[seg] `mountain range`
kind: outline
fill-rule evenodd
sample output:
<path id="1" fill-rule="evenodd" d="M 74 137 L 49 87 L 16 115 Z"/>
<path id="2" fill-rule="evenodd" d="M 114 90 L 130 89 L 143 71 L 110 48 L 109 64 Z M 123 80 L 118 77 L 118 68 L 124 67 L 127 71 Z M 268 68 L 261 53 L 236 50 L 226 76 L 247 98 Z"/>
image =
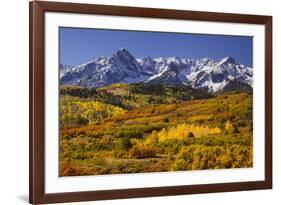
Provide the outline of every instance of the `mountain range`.
<path id="1" fill-rule="evenodd" d="M 77 66 L 60 65 L 60 83 L 63 85 L 78 85 L 89 88 L 94 88 L 106 86 L 111 84 L 122 83 L 126 84 L 137 83 L 153 84 L 176 85 L 185 85 L 197 89 L 205 90 L 211 93 L 238 90 L 252 90 L 253 76 L 253 68 L 248 67 L 243 65 L 233 58 L 231 57 L 226 57 L 218 61 L 210 58 L 193 59 L 173 57 L 161 57 L 153 59 L 149 56 L 140 58 L 135 58 L 126 48 L 122 48 L 111 56 L 106 57 L 102 56 L 90 62 Z"/>

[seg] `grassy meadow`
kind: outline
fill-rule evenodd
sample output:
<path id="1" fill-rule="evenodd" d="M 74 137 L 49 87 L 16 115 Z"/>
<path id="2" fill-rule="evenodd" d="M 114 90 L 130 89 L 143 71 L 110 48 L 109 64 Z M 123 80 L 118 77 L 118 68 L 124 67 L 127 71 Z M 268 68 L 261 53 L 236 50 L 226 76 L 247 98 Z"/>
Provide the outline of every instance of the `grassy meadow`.
<path id="1" fill-rule="evenodd" d="M 236 168 L 253 167 L 252 110 L 252 94 L 245 92 L 232 92 L 217 94 L 209 94 L 203 91 L 195 90 L 185 86 L 173 86 L 138 84 L 115 84 L 106 87 L 91 89 L 74 86 L 60 86 L 60 176 L 96 175 L 105 174 L 134 173 L 194 170 Z"/>

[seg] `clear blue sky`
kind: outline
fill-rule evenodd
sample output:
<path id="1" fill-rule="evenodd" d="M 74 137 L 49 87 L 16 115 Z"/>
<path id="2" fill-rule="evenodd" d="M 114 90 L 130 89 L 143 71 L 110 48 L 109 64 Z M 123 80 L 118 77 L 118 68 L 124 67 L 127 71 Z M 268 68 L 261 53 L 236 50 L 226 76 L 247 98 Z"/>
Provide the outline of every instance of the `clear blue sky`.
<path id="1" fill-rule="evenodd" d="M 227 56 L 233 57 L 243 64 L 252 67 L 253 62 L 253 38 L 249 36 L 235 36 L 213 35 L 183 34 L 175 33 L 153 32 L 142 32 L 114 30 L 85 29 L 81 28 L 70 28 L 60 27 L 60 63 L 73 66 L 85 63 L 99 56 L 112 56 L 120 47 L 125 47 L 133 56 L 138 57 L 149 56 L 153 58 L 160 57 L 169 57 L 176 56 L 182 58 L 200 58 L 209 57 L 218 60 Z"/>

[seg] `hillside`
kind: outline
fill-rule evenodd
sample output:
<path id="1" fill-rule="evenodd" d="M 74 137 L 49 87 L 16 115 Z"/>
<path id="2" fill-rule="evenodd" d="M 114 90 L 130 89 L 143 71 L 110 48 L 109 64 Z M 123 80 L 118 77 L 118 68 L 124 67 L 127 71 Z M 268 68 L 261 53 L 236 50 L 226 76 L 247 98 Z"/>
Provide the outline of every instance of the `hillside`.
<path id="1" fill-rule="evenodd" d="M 186 86 L 161 85 L 159 84 L 147 85 L 149 84 L 137 83 L 139 84 L 114 84 L 107 86 L 99 88 L 85 88 L 78 86 L 60 86 L 60 92 L 61 96 L 70 95 L 70 96 L 79 97 L 85 100 L 98 101 L 100 102 L 117 106 L 127 110 L 146 106 L 152 104 L 167 104 L 180 102 L 189 100 L 207 98 L 212 97 L 213 95 L 204 91 L 194 89 L 190 87 Z"/>
<path id="2" fill-rule="evenodd" d="M 61 161 L 60 176 L 128 173 L 174 171 L 179 170 L 212 169 L 252 167 L 252 94 L 235 92 L 220 95 L 202 99 L 206 93 L 197 93 L 192 89 L 186 92 L 187 87 L 154 86 L 149 88 L 142 84 L 130 85 L 119 84 L 97 89 L 87 89 L 76 87 L 65 87 L 61 89 L 61 97 L 75 96 L 82 102 L 101 107 L 94 112 L 101 117 L 99 121 L 84 124 L 72 123 L 61 124 L 60 133 L 60 157 Z M 71 105 L 67 112 L 69 116 L 79 108 Z M 108 103 L 108 102 L 120 100 L 119 104 Z M 61 106 L 70 106 L 61 100 Z M 157 102 L 161 98 L 165 102 Z"/>

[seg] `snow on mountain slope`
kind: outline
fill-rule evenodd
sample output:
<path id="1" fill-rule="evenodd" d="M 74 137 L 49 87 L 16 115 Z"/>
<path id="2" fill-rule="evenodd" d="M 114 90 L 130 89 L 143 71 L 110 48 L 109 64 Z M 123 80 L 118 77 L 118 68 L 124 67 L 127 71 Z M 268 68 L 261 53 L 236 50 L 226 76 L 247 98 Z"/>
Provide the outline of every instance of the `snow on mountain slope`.
<path id="1" fill-rule="evenodd" d="M 69 84 L 80 85 L 86 87 L 100 87 L 116 83 L 136 83 L 141 82 L 146 83 L 163 84 L 188 85 L 197 89 L 204 89 L 210 92 L 224 91 L 225 88 L 234 90 L 237 89 L 252 89 L 252 83 L 253 69 L 245 66 L 241 64 L 231 57 L 226 57 L 219 61 L 208 58 L 196 59 L 181 59 L 177 57 L 173 57 L 165 58 L 161 57 L 154 59 L 147 57 L 137 59 L 131 55 L 129 51 L 124 48 L 122 48 L 113 55 L 109 57 L 100 57 L 92 61 L 76 67 L 72 67 L 60 65 L 60 80 L 61 84 Z"/>

